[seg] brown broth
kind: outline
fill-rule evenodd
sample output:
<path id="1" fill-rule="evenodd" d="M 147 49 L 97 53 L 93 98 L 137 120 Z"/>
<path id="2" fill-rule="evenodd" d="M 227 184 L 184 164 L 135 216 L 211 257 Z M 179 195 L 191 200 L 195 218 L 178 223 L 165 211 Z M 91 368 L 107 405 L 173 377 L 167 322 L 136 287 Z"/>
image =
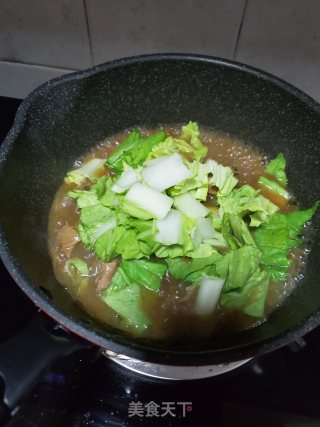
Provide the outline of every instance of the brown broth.
<path id="1" fill-rule="evenodd" d="M 213 335 L 249 328 L 261 323 L 266 319 L 257 320 L 236 310 L 229 310 L 218 308 L 211 314 L 206 316 L 199 316 L 194 313 L 194 305 L 197 289 L 166 276 L 162 281 L 160 293 L 156 298 L 153 292 L 143 289 L 142 296 L 142 307 L 151 320 L 151 325 L 142 334 L 156 339 L 169 339 L 177 337 L 200 337 L 207 338 Z M 91 316 L 106 324 L 135 333 L 118 315 L 105 304 L 99 296 L 99 287 L 96 282 L 100 272 L 100 263 L 93 252 L 85 249 L 82 243 L 78 242 L 72 250 L 71 257 L 77 257 L 85 260 L 89 267 L 89 286 L 76 293 L 72 281 L 64 269 L 67 258 L 59 246 L 59 233 L 63 227 L 70 226 L 77 227 L 79 222 L 79 214 L 74 201 L 67 197 L 67 192 L 74 188 L 74 185 L 63 183 L 57 192 L 51 208 L 49 220 L 49 250 L 57 280 L 78 302 Z M 235 138 L 209 129 L 201 129 L 201 140 L 209 147 L 208 157 L 233 168 L 241 185 L 246 183 L 258 189 L 257 179 L 265 172 L 266 156 L 254 148 L 247 145 Z M 293 262 L 290 270 L 289 279 L 283 283 L 270 283 L 266 307 L 266 314 L 271 313 L 294 288 L 304 265 L 306 254 L 301 248 L 292 251 L 291 256 Z M 111 137 L 102 142 L 86 156 L 82 160 L 75 162 L 75 168 L 92 158 L 106 158 L 129 135 L 127 131 Z M 286 212 L 296 208 L 295 205 L 284 204 L 266 192 L 261 192 L 277 204 L 282 212 Z M 174 136 L 179 134 L 180 126 L 171 126 L 164 128 L 168 134 Z M 156 129 L 140 129 L 141 133 L 148 135 Z"/>

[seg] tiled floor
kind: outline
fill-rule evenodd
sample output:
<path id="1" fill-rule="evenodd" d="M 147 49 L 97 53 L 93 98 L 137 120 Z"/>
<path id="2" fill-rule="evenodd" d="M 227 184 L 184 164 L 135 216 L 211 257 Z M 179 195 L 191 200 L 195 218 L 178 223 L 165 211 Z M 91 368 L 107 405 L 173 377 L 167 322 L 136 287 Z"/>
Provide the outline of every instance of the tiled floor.
<path id="1" fill-rule="evenodd" d="M 76 69 L 81 69 L 116 58 L 138 54 L 154 52 L 190 52 L 232 58 L 266 70 L 292 83 L 320 101 L 320 0 L 127 0 L 57 0 L 53 3 L 46 0 L 30 0 L 26 3 L 19 0 L 0 0 L 0 95 L 24 97 L 30 90 L 52 77 Z"/>

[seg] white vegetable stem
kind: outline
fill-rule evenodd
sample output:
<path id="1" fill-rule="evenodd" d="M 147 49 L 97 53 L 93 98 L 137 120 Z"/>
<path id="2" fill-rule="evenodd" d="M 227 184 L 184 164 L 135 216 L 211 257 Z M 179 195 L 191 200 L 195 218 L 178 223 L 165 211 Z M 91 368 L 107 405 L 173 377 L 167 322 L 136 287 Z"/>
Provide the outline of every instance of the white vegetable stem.
<path id="1" fill-rule="evenodd" d="M 211 222 L 210 218 L 203 218 L 198 221 L 196 228 L 202 240 L 206 239 L 210 239 L 215 237 L 215 233 L 212 221 Z"/>
<path id="2" fill-rule="evenodd" d="M 142 209 L 146 211 L 156 218 L 161 219 L 165 217 L 169 211 L 173 203 L 173 199 L 166 195 L 147 186 L 140 183 L 135 183 L 129 190 L 124 199 L 133 203 Z"/>
<path id="3" fill-rule="evenodd" d="M 183 194 L 175 197 L 174 199 L 174 203 L 177 209 L 184 213 L 187 216 L 198 219 L 199 218 L 203 218 L 207 215 L 208 215 L 210 211 L 208 209 L 192 196 L 188 193 Z"/>
<path id="4" fill-rule="evenodd" d="M 208 218 L 202 218 L 200 219 L 199 219 L 195 228 L 193 236 L 193 242 L 195 245 L 199 245 L 206 239 L 212 239 L 215 237 L 215 233 L 212 221 Z"/>
<path id="5" fill-rule="evenodd" d="M 105 159 L 101 159 L 95 158 L 90 160 L 84 164 L 80 167 L 69 172 L 65 178 L 65 182 L 68 183 L 72 183 L 74 182 L 79 185 L 87 178 L 92 179 L 97 177 L 99 173 L 105 162 Z"/>
<path id="6" fill-rule="evenodd" d="M 156 225 L 158 232 L 155 237 L 155 240 L 165 245 L 168 245 L 180 243 L 182 238 L 182 231 L 183 223 L 181 213 L 175 210 L 171 209 L 165 218 L 156 221 Z"/>
<path id="7" fill-rule="evenodd" d="M 225 280 L 220 278 L 214 279 L 207 276 L 203 276 L 201 280 L 196 299 L 195 306 L 195 312 L 200 315 L 205 315 L 209 314 L 213 312 L 217 306 L 220 298 L 220 296 Z"/>
<path id="8" fill-rule="evenodd" d="M 97 229 L 93 235 L 93 240 L 94 242 L 103 234 L 109 230 L 115 228 L 117 224 L 115 220 L 116 219 L 111 219 L 110 221 L 104 224 L 97 228 Z"/>
<path id="9" fill-rule="evenodd" d="M 132 167 L 128 167 L 121 175 L 120 177 L 112 187 L 112 191 L 116 193 L 122 193 L 128 190 L 133 184 L 137 182 L 137 175 L 135 171 Z"/>
<path id="10" fill-rule="evenodd" d="M 147 163 L 147 166 L 142 169 L 141 174 L 144 181 L 151 187 L 161 192 L 193 176 L 192 175 L 191 171 L 184 165 L 180 155 L 175 153 L 167 156 L 160 157 Z"/>

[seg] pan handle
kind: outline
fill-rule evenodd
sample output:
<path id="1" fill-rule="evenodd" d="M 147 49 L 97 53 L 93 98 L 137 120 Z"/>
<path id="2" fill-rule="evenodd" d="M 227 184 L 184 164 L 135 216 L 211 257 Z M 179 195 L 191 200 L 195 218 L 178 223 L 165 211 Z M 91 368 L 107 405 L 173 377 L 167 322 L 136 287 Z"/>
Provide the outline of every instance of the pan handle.
<path id="1" fill-rule="evenodd" d="M 61 327 L 44 316 L 38 314 L 32 319 L 30 323 L 14 335 L 0 344 L 0 375 L 4 382 L 3 403 L 0 404 L 0 418 L 3 418 L 15 408 L 23 396 L 28 392 L 35 382 L 38 377 L 54 360 L 72 353 L 77 350 L 91 347 L 91 344 L 67 332 Z"/>

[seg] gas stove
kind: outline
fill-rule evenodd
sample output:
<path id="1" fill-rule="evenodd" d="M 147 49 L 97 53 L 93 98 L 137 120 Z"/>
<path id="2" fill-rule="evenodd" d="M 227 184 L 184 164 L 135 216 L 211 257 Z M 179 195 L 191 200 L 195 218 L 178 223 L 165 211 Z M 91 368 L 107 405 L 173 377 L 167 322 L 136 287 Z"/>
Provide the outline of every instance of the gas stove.
<path id="1" fill-rule="evenodd" d="M 75 351 L 50 363 L 22 397 L 9 411 L 4 405 L 0 405 L 0 415 L 1 425 L 11 427 L 53 426 L 82 427 L 153 425 L 218 426 L 261 426 L 320 426 L 320 393 L 318 385 L 320 378 L 320 328 L 317 328 L 302 339 L 284 348 L 248 361 L 243 361 L 235 366 L 221 366 L 213 373 L 220 374 L 210 378 L 190 379 L 198 376 L 207 377 L 209 373 L 182 372 L 178 377 L 187 379 L 176 381 L 177 372 L 157 366 L 148 365 L 86 345 L 75 347 Z M 20 290 L 1 263 L 0 266 L 1 297 L 0 302 L 0 370 L 1 366 L 1 346 L 18 334 L 20 329 L 30 322 L 44 322 L 54 329 L 54 323 L 46 318 Z M 0 142 L 10 127 L 20 101 L 7 98 L 0 98 Z M 28 343 L 20 342 L 18 337 L 16 348 L 28 359 Z M 4 396 L 5 386 L 0 379 L 0 397 Z"/>

